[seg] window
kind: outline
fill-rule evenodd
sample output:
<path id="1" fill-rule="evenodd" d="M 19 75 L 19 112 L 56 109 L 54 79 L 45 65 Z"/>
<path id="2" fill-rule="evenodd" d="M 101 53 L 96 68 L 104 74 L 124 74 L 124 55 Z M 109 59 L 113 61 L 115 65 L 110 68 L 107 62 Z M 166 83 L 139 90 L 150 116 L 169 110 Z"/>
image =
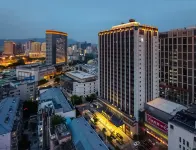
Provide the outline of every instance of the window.
<path id="1" fill-rule="evenodd" d="M 183 150 L 185 150 L 185 147 L 183 147 Z"/>
<path id="2" fill-rule="evenodd" d="M 181 137 L 179 137 L 179 142 L 181 142 Z"/>
<path id="3" fill-rule="evenodd" d="M 173 125 L 170 125 L 170 128 L 173 129 L 174 129 Z"/>
<path id="4" fill-rule="evenodd" d="M 181 145 L 179 145 L 179 148 L 181 148 Z"/>
<path id="5" fill-rule="evenodd" d="M 183 145 L 185 145 L 185 140 L 183 138 Z"/>
<path id="6" fill-rule="evenodd" d="M 189 147 L 189 142 L 187 140 L 187 147 Z"/>
<path id="7" fill-rule="evenodd" d="M 196 137 L 194 137 L 194 142 L 196 142 Z"/>

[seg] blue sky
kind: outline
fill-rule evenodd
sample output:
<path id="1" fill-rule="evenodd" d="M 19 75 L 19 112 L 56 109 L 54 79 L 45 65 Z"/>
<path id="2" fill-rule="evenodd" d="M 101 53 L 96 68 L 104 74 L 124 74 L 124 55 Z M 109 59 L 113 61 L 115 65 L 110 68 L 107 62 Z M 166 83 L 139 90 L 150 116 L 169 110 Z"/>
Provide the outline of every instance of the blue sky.
<path id="1" fill-rule="evenodd" d="M 0 39 L 19 38 L 40 38 L 45 37 L 45 29 L 54 29 L 67 32 L 69 37 L 79 41 L 87 41 L 97 43 L 97 34 L 99 31 L 111 28 L 111 26 L 116 25 L 122 22 L 127 22 L 131 17 L 143 24 L 147 24 L 157 26 L 159 31 L 163 31 L 175 28 L 179 28 L 196 25 L 196 0 L 0 0 Z"/>

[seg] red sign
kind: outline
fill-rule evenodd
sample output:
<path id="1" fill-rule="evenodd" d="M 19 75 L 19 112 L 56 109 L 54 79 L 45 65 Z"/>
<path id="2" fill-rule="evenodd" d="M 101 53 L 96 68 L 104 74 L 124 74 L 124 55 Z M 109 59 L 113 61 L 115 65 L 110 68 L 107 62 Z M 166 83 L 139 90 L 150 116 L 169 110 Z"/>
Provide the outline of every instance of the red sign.
<path id="1" fill-rule="evenodd" d="M 155 126 L 161 130 L 167 133 L 168 131 L 168 125 L 159 120 L 152 116 L 146 113 L 146 121 L 152 125 Z"/>

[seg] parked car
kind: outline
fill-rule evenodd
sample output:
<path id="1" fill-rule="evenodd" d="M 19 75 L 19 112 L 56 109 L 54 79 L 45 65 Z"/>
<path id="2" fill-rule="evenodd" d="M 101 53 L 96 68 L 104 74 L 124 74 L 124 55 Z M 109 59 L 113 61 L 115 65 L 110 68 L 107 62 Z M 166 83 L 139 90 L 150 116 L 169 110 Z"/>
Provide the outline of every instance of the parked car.
<path id="1" fill-rule="evenodd" d="M 137 146 L 141 144 L 139 143 L 141 142 L 137 141 L 135 143 L 134 141 L 134 146 Z"/>

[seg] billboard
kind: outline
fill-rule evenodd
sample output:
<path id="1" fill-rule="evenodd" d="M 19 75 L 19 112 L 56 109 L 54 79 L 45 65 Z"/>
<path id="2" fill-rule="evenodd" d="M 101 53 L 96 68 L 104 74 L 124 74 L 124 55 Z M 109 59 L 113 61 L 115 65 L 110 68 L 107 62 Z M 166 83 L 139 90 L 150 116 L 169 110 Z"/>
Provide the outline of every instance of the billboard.
<path id="1" fill-rule="evenodd" d="M 146 122 L 147 122 L 152 125 L 156 127 L 166 133 L 168 132 L 168 125 L 161 121 L 150 115 L 146 113 Z"/>

